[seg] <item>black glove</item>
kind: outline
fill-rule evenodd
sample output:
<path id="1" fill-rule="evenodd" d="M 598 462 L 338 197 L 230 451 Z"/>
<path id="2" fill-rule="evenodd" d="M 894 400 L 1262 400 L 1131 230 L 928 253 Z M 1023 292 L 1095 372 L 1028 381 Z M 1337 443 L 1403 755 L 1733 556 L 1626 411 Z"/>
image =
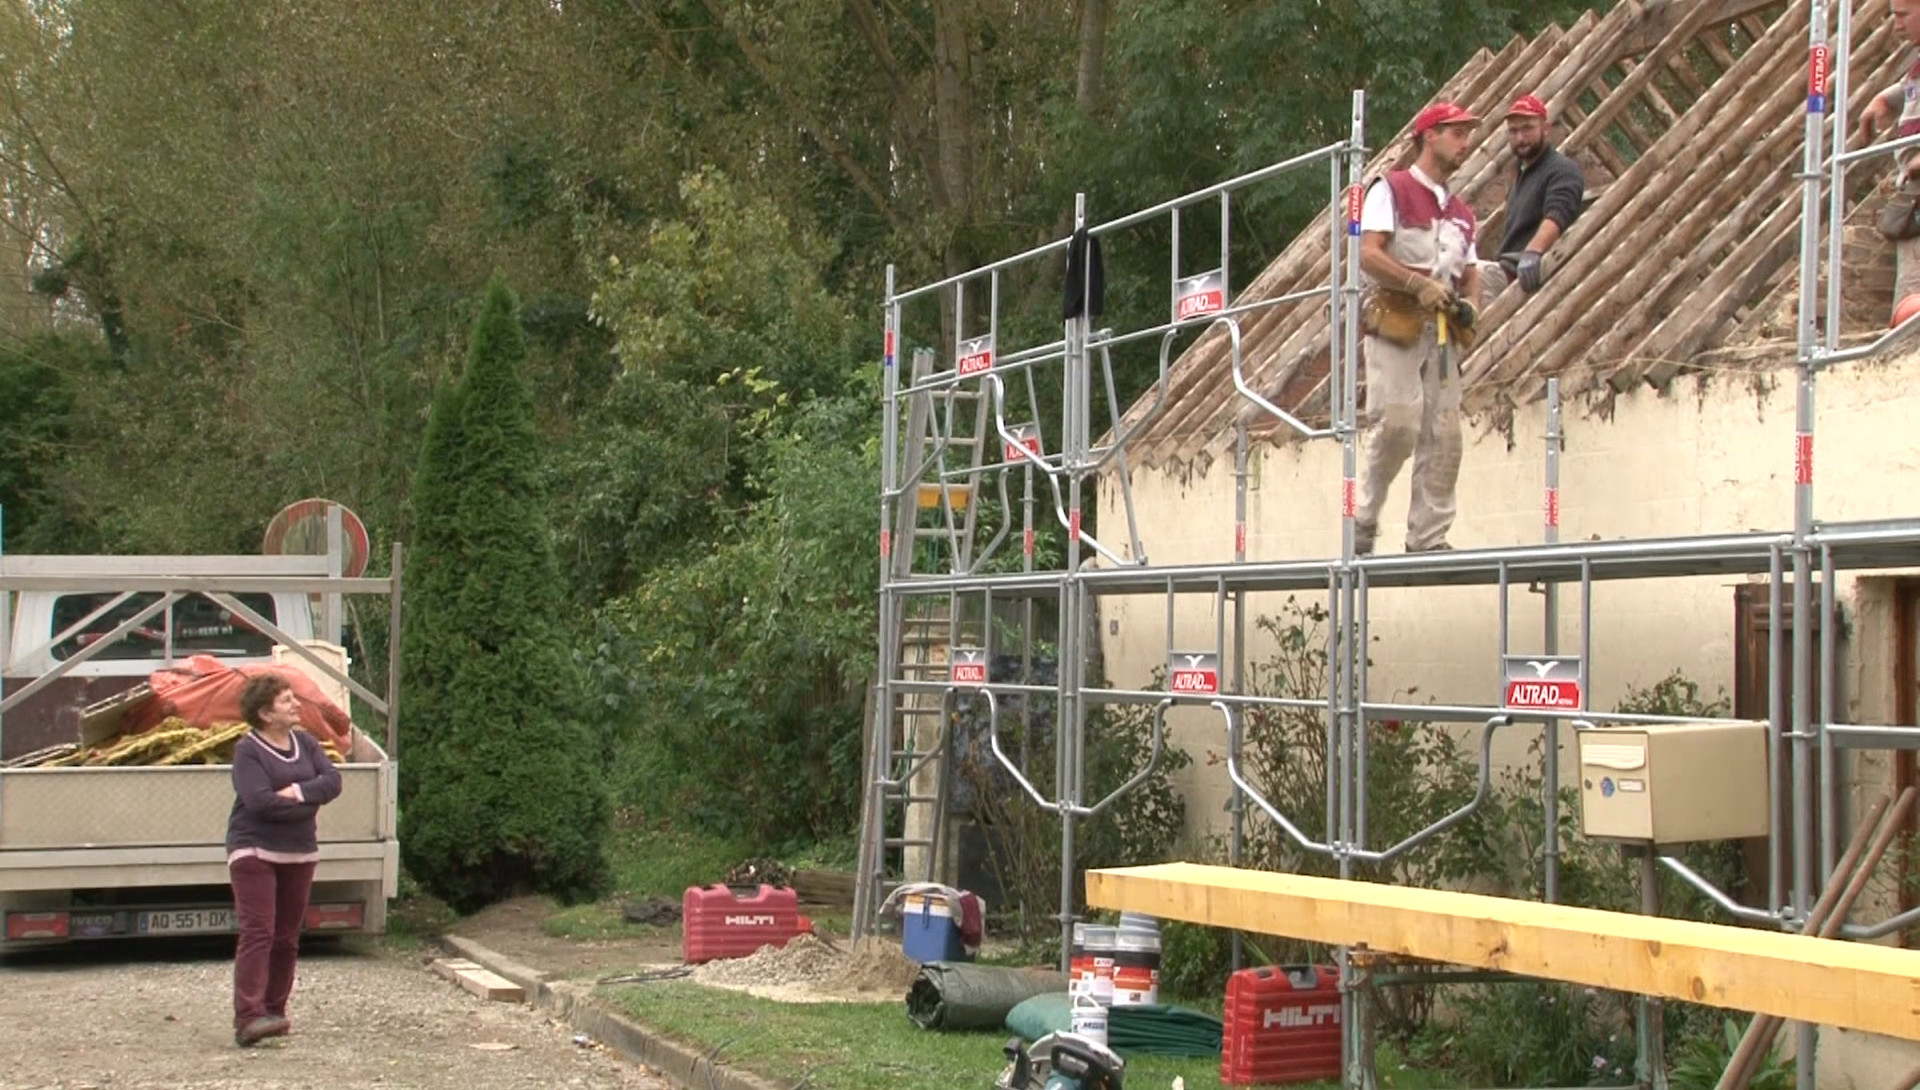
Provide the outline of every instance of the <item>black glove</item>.
<path id="1" fill-rule="evenodd" d="M 1465 329 L 1471 329 L 1477 319 L 1477 310 L 1473 304 L 1464 297 L 1456 295 L 1449 301 L 1448 312 L 1448 320 L 1452 325 Z"/>
<path id="2" fill-rule="evenodd" d="M 1517 280 L 1524 291 L 1530 294 L 1538 290 L 1543 282 L 1543 273 L 1540 252 L 1527 251 L 1520 255 L 1517 265 Z"/>

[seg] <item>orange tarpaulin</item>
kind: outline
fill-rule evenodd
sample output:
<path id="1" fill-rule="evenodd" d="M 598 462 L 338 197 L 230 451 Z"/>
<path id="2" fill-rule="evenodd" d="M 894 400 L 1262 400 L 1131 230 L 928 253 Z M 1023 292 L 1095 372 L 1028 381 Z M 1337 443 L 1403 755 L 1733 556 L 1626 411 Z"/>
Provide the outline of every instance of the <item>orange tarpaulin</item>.
<path id="1" fill-rule="evenodd" d="M 240 697 L 246 682 L 255 675 L 274 674 L 285 678 L 301 704 L 301 726 L 320 741 L 329 743 L 344 756 L 350 754 L 352 725 L 348 713 L 336 705 L 304 671 L 290 665 L 260 664 L 229 666 L 210 656 L 196 654 L 179 667 L 153 672 L 148 680 L 153 696 L 129 711 L 123 729 L 127 735 L 141 734 L 174 715 L 197 727 L 209 727 L 218 722 L 241 722 Z"/>

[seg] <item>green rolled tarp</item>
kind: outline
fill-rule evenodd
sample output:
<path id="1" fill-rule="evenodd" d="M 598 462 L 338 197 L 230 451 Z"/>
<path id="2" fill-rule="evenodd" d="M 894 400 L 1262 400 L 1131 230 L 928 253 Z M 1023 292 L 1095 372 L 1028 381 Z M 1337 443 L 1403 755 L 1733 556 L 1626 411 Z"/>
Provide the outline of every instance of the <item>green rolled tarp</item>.
<path id="1" fill-rule="evenodd" d="M 1068 985 L 1065 975 L 1056 971 L 939 961 L 923 964 L 905 999 L 909 1017 L 922 1028 L 955 1031 L 1001 1028 L 1012 1009 L 1034 996 L 1062 990 Z"/>
<path id="2" fill-rule="evenodd" d="M 1174 1005 L 1115 1006 L 1108 1011 L 1107 1046 L 1120 1055 L 1147 1054 L 1177 1057 L 1219 1056 L 1221 1049 L 1223 1026 L 1222 1020 L 1193 1009 Z M 1020 1003 L 1007 1014 L 1004 1028 L 1032 1042 L 1049 1033 L 1069 1031 L 1071 1020 L 1071 999 L 1066 992 L 1057 992 L 1033 996 Z"/>

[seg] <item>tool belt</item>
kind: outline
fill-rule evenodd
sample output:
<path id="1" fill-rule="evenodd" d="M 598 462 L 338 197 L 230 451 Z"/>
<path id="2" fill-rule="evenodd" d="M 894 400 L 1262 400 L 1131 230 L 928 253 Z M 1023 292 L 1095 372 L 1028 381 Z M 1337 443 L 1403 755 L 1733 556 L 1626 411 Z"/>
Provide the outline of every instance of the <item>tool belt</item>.
<path id="1" fill-rule="evenodd" d="M 1421 308 L 1414 294 L 1384 287 L 1376 287 L 1362 303 L 1362 329 L 1366 334 L 1376 336 L 1401 347 L 1412 347 L 1418 343 L 1426 323 L 1433 318 L 1433 313 Z"/>
<path id="2" fill-rule="evenodd" d="M 1435 318 L 1435 313 L 1422 308 L 1413 294 L 1395 289 L 1380 287 L 1373 290 L 1362 304 L 1361 321 L 1363 332 L 1383 339 L 1400 347 L 1413 347 L 1419 343 L 1425 324 Z M 1447 325 L 1447 339 L 1462 353 L 1470 351 L 1476 342 L 1478 333 L 1476 328 L 1449 321 Z"/>

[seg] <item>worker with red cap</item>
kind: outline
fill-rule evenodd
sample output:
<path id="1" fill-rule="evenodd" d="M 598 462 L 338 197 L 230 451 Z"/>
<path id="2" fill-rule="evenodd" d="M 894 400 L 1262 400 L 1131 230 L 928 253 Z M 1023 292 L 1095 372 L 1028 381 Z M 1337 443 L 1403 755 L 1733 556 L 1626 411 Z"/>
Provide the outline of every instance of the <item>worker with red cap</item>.
<path id="1" fill-rule="evenodd" d="M 1543 256 L 1573 224 L 1582 211 L 1585 187 L 1584 175 L 1577 163 L 1551 145 L 1548 112 L 1545 102 L 1531 93 L 1515 98 L 1505 117 L 1508 145 L 1517 160 L 1507 199 L 1504 234 L 1498 250 L 1499 261 L 1481 264 L 1486 287 L 1484 298 L 1489 300 L 1515 280 L 1529 294 L 1539 290 L 1545 278 Z"/>
<path id="2" fill-rule="evenodd" d="M 1455 491 L 1462 451 L 1459 362 L 1472 345 L 1480 272 L 1473 258 L 1477 225 L 1473 211 L 1445 185 L 1467 158 L 1478 117 L 1454 103 L 1440 101 L 1419 112 L 1412 126 L 1417 158 L 1409 167 L 1389 172 L 1369 185 L 1362 203 L 1360 265 L 1365 278 L 1362 307 L 1366 420 L 1363 444 L 1364 464 L 1355 513 L 1355 546 L 1358 554 L 1372 553 L 1387 490 L 1410 456 L 1413 460 L 1406 544 L 1408 552 L 1443 550 L 1455 513 Z"/>

